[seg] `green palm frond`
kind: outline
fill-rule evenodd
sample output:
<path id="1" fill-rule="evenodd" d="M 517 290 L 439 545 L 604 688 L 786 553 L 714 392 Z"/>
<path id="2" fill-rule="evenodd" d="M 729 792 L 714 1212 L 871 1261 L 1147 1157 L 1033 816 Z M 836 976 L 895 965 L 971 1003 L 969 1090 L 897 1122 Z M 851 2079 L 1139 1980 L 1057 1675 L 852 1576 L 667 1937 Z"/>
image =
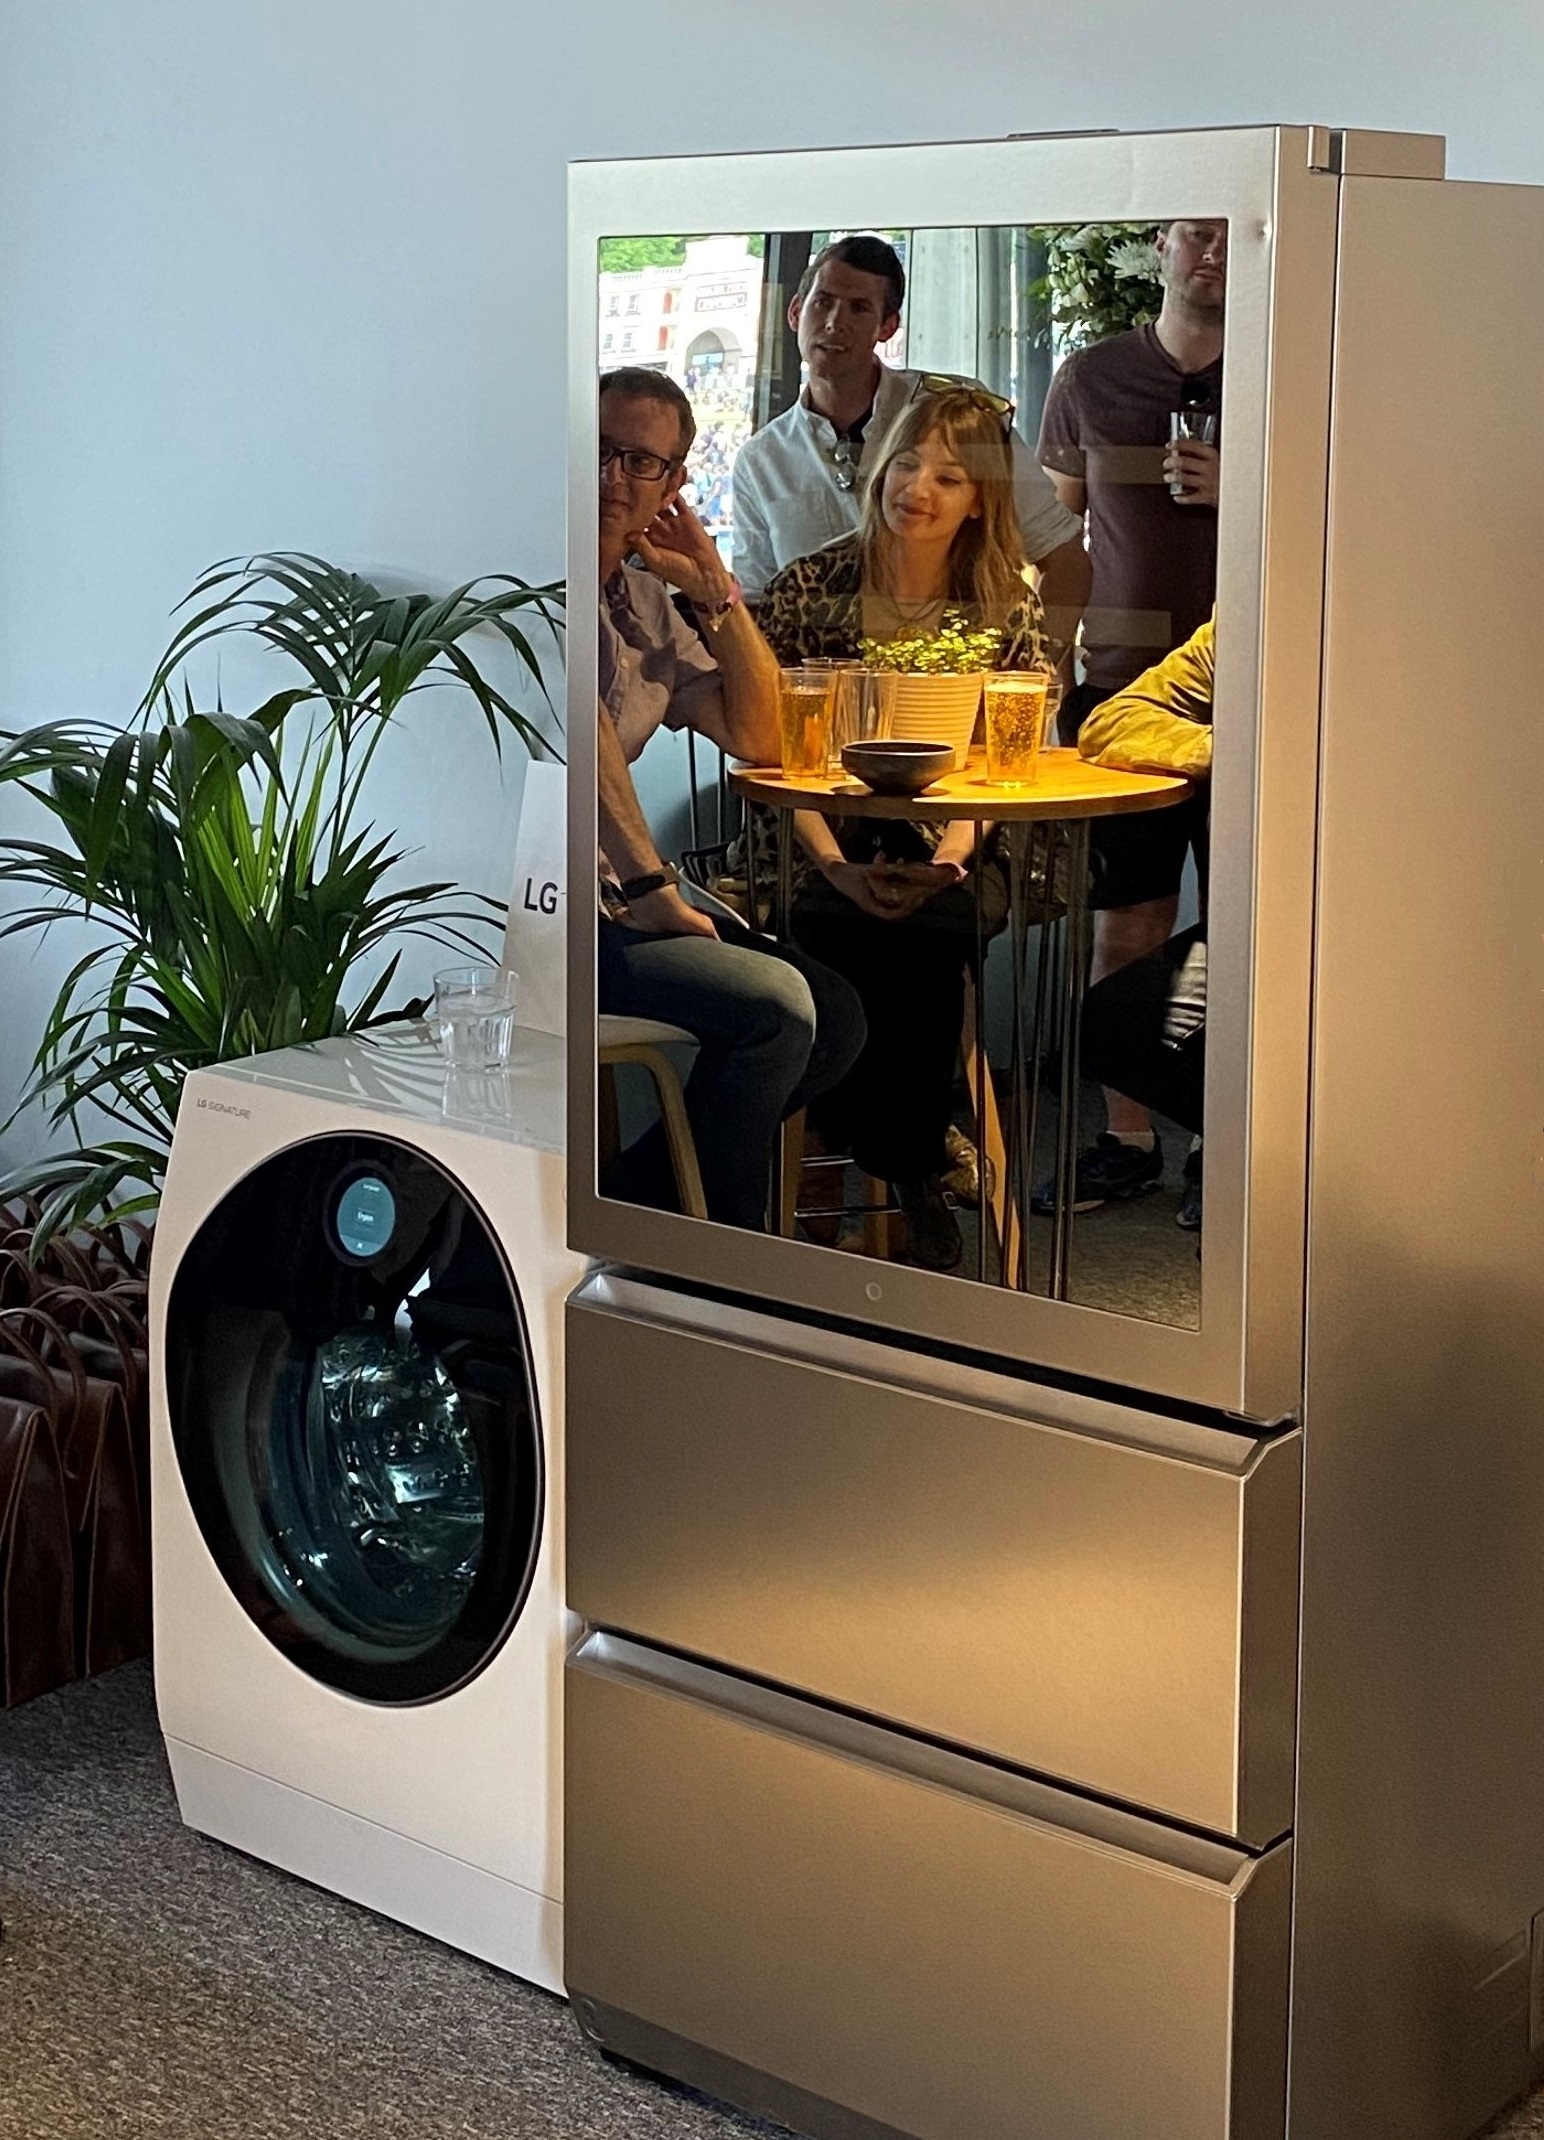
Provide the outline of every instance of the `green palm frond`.
<path id="1" fill-rule="evenodd" d="M 411 691 L 449 676 L 465 685 L 480 709 L 497 749 L 507 728 L 536 756 L 557 755 L 549 737 L 494 684 L 464 644 L 473 633 L 491 634 L 512 652 L 525 679 L 554 711 L 540 657 L 525 620 L 535 619 L 545 643 L 556 648 L 563 625 L 563 583 L 533 585 L 508 574 L 488 575 L 434 597 L 426 593 L 390 594 L 361 576 L 307 553 L 279 552 L 220 562 L 201 578 L 180 607 L 191 610 L 159 663 L 140 709 L 142 716 L 169 704 L 175 679 L 193 652 L 232 633 L 249 633 L 294 661 L 329 708 L 346 746 L 368 723 L 388 721 Z"/>
<path id="2" fill-rule="evenodd" d="M 361 820 L 365 776 L 384 728 L 412 692 L 437 681 L 463 685 L 480 709 L 496 748 L 511 733 L 536 754 L 554 754 L 545 730 L 486 676 L 468 643 L 479 632 L 514 653 L 518 673 L 552 711 L 532 629 L 557 645 L 563 590 L 497 575 L 438 594 L 388 594 L 359 576 L 302 553 L 276 553 L 216 566 L 200 580 L 131 727 L 67 719 L 0 736 L 0 784 L 12 783 L 49 811 L 52 837 L 0 840 L 0 894 L 7 898 L 0 939 L 89 920 L 93 940 L 60 984 L 15 1109 L 40 1108 L 54 1133 L 79 1145 L 18 1167 L 0 1185 L 0 1196 L 25 1187 L 45 1204 L 44 1234 L 104 1211 L 116 1218 L 153 1207 L 164 1174 L 183 1079 L 192 1069 L 383 1023 L 422 1007 L 389 1002 L 406 939 L 420 937 L 463 955 L 486 955 L 502 924 L 503 903 L 443 882 L 403 883 L 404 848 Z M 191 655 L 231 632 L 250 634 L 294 660 L 304 678 L 244 716 L 199 707 L 185 669 Z M 88 1142 L 94 1116 L 117 1134 Z"/>

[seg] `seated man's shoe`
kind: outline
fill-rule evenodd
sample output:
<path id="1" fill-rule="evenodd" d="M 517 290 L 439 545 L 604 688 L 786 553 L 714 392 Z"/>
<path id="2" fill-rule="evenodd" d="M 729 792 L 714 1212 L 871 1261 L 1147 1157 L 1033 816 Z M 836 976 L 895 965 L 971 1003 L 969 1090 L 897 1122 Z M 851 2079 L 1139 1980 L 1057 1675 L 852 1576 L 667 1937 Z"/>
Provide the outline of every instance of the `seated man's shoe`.
<path id="1" fill-rule="evenodd" d="M 918 1266 L 937 1271 L 953 1271 L 963 1260 L 964 1246 L 957 1219 L 946 1201 L 939 1178 L 893 1182 L 894 1190 L 908 1225 L 910 1257 Z"/>
<path id="2" fill-rule="evenodd" d="M 1163 1161 L 1161 1142 L 1155 1134 L 1151 1151 L 1126 1143 L 1110 1132 L 1104 1132 L 1077 1157 L 1072 1207 L 1078 1213 L 1090 1212 L 1109 1202 L 1130 1201 L 1155 1191 L 1161 1184 Z M 1053 1177 L 1036 1184 L 1031 1191 L 1031 1210 L 1039 1216 L 1053 1214 L 1055 1182 Z"/>
<path id="3" fill-rule="evenodd" d="M 977 1147 L 952 1123 L 946 1132 L 945 1143 L 948 1166 L 938 1178 L 940 1187 L 958 1203 L 973 1209 L 980 1208 L 983 1166 Z M 985 1163 L 986 1193 L 989 1200 L 996 1191 L 995 1170 L 989 1158 Z"/>
<path id="4" fill-rule="evenodd" d="M 1176 1215 L 1176 1223 L 1182 1229 L 1195 1232 L 1201 1230 L 1203 1213 L 1202 1150 L 1198 1147 L 1188 1154 L 1184 1163 L 1182 1195 Z"/>

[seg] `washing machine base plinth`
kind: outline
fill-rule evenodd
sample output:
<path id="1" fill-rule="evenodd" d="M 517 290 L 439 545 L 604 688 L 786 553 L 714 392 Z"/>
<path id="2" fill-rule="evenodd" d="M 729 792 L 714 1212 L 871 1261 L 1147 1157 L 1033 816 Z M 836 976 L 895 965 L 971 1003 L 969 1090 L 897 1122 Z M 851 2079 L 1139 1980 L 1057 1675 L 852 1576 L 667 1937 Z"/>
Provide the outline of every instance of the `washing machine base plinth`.
<path id="1" fill-rule="evenodd" d="M 168 1735 L 165 1741 L 182 1821 L 189 1827 L 562 1996 L 562 1906 L 551 1898 Z"/>

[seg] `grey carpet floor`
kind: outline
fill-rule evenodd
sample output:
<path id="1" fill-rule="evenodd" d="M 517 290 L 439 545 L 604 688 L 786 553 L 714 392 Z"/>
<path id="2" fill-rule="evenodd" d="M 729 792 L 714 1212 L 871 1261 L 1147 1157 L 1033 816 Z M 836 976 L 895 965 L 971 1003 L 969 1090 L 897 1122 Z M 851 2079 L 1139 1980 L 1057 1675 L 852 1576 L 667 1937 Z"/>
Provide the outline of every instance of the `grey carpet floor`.
<path id="1" fill-rule="evenodd" d="M 139 2135 L 199 2140 L 574 2140 L 774 2140 L 773 2129 L 609 2063 L 583 2043 L 562 2001 L 187 1831 L 179 1824 L 155 1718 L 149 1670 L 141 1664 L 0 1715 L 0 2129 L 7 2140 L 137 2140 Z"/>
<path id="2" fill-rule="evenodd" d="M 0 2131 L 3 2140 L 375 2140 L 779 2140 L 774 2129 L 609 2063 L 582 2043 L 561 2001 L 191 1833 L 179 1825 L 156 1725 L 148 1667 L 133 1666 L 0 1716 Z M 1537 2140 L 1544 2135 L 1544 2090 L 1493 2124 L 1487 2140 Z"/>

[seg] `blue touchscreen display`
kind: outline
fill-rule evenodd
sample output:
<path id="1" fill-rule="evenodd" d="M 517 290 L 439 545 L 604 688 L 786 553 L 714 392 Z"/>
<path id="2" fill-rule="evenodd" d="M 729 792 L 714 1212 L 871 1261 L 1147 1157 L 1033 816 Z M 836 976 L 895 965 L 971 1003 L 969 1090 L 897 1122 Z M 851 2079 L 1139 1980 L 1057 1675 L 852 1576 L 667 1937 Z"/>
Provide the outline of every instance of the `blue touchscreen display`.
<path id="1" fill-rule="evenodd" d="M 377 1175 L 363 1175 L 350 1182 L 340 1196 L 334 1223 L 338 1240 L 346 1253 L 361 1260 L 373 1258 L 390 1243 L 396 1220 L 396 1200 L 389 1185 Z"/>

